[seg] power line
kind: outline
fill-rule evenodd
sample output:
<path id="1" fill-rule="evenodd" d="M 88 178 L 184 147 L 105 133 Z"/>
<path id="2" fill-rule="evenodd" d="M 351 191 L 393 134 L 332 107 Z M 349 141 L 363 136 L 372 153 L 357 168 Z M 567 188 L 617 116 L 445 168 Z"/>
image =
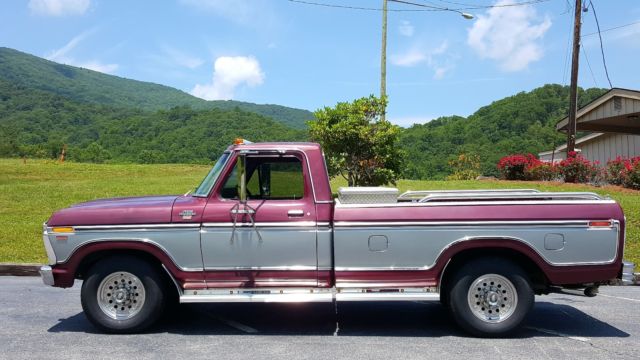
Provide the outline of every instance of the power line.
<path id="1" fill-rule="evenodd" d="M 617 26 L 599 31 L 594 32 L 582 35 L 582 37 L 585 37 L 594 35 L 614 30 L 635 25 L 640 24 L 640 21 L 635 21 L 637 22 L 634 22 Z"/>
<path id="2" fill-rule="evenodd" d="M 609 75 L 605 57 L 602 38 L 598 19 L 595 8 L 592 1 L 590 0 L 589 0 L 590 6 L 593 12 L 597 27 L 598 31 L 598 34 L 600 42 L 600 46 L 602 57 L 603 64 L 605 72 L 610 88 L 613 88 Z"/>
<path id="3" fill-rule="evenodd" d="M 358 6 L 342 5 L 326 3 L 321 3 L 312 1 L 298 0 L 288 0 L 289 2 L 316 6 L 332 8 L 348 9 L 353 10 L 378 11 L 383 11 L 383 8 L 362 7 Z M 387 9 L 387 11 L 392 12 L 414 12 L 437 11 L 445 11 L 442 9 L 391 9 Z"/>
<path id="4" fill-rule="evenodd" d="M 401 0 L 389 0 L 390 2 L 421 7 L 423 9 L 386 9 L 390 12 L 422 12 L 445 11 L 450 11 L 473 10 L 494 8 L 520 6 L 532 5 L 551 1 L 549 0 L 531 0 L 515 3 L 496 5 L 479 5 L 460 3 L 456 4 L 462 6 L 468 6 L 461 8 L 453 8 L 436 6 L 436 4 L 430 5 Z M 331 8 L 347 9 L 352 10 L 375 11 L 383 11 L 383 8 L 345 5 L 303 0 L 286 0 L 293 3 Z M 447 1 L 437 0 L 439 1 L 447 3 Z M 457 3 L 451 2 L 453 4 Z"/>
<path id="5" fill-rule="evenodd" d="M 585 58 L 590 72 L 593 80 L 596 87 L 599 87 L 595 77 L 594 73 L 590 64 L 590 62 L 584 46 L 581 46 L 581 49 Z"/>

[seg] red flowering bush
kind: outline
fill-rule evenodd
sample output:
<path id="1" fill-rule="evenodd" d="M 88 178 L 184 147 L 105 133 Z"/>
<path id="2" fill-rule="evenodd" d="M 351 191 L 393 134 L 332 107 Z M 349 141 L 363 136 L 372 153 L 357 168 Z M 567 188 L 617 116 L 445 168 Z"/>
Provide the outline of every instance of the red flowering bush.
<path id="1" fill-rule="evenodd" d="M 523 155 L 517 154 L 515 155 L 509 155 L 502 158 L 498 161 L 497 167 L 500 173 L 502 178 L 508 180 L 526 180 L 525 169 L 529 166 L 535 162 L 540 160 L 535 158 L 535 156 L 531 154 Z"/>
<path id="2" fill-rule="evenodd" d="M 540 181 L 550 181 L 556 179 L 558 176 L 558 172 L 556 166 L 550 163 L 539 161 L 541 160 L 536 159 L 536 162 L 529 164 L 525 169 L 525 177 L 527 180 Z"/>
<path id="3" fill-rule="evenodd" d="M 567 158 L 558 164 L 558 172 L 563 178 L 565 182 L 574 183 L 586 183 L 597 179 L 599 171 L 598 162 L 592 163 L 581 155 L 573 151 L 574 152 L 569 152 Z"/>
<path id="4" fill-rule="evenodd" d="M 624 179 L 623 175 L 625 168 L 625 163 L 629 161 L 628 159 L 625 159 L 618 155 L 615 160 L 610 160 L 607 162 L 606 173 L 606 180 L 611 184 L 617 185 L 621 185 L 624 183 Z"/>
<path id="5" fill-rule="evenodd" d="M 636 157 L 628 160 L 624 165 L 624 170 L 622 171 L 623 183 L 624 187 L 640 190 L 640 157 Z"/>
<path id="6" fill-rule="evenodd" d="M 640 162 L 640 156 L 629 159 L 626 159 L 618 155 L 615 160 L 610 160 L 607 162 L 606 173 L 606 179 L 610 184 L 619 185 L 625 185 L 626 178 L 632 170 L 636 162 Z"/>

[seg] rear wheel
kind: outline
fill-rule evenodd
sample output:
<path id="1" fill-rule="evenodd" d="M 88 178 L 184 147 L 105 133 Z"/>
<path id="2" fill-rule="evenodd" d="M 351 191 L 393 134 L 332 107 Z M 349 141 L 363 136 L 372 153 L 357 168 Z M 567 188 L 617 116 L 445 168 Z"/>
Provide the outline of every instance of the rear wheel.
<path id="1" fill-rule="evenodd" d="M 129 333 L 142 331 L 152 325 L 161 315 L 165 306 L 164 282 L 158 271 L 152 264 L 134 257 L 126 256 L 105 258 L 91 267 L 81 289 L 81 300 L 83 309 L 90 322 L 103 331 L 114 333 Z"/>
<path id="2" fill-rule="evenodd" d="M 526 274 L 520 267 L 507 260 L 499 258 L 485 258 L 472 261 L 461 267 L 453 277 L 448 297 L 451 312 L 457 323 L 465 330 L 477 336 L 489 337 L 506 335 L 520 326 L 534 303 L 534 294 Z"/>

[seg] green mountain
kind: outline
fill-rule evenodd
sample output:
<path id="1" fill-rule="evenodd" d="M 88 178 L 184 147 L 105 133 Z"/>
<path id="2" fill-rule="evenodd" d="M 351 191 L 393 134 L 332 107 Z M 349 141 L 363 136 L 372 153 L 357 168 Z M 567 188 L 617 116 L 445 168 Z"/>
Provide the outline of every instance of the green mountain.
<path id="1" fill-rule="evenodd" d="M 165 110 L 178 106 L 187 106 L 197 110 L 221 109 L 226 110 L 237 108 L 244 111 L 253 112 L 276 120 L 288 126 L 299 129 L 307 128 L 305 122 L 314 118 L 310 111 L 277 105 L 263 105 L 237 101 L 207 101 L 167 86 L 127 79 L 90 70 L 57 63 L 12 49 L 0 47 L 0 78 L 12 84 L 26 88 L 53 93 L 81 103 L 105 105 L 122 108 L 133 108 L 143 110 Z"/>
<path id="2" fill-rule="evenodd" d="M 216 158 L 238 137 L 259 141 L 297 141 L 306 139 L 306 131 L 290 128 L 268 117 L 236 108 L 228 110 L 215 108 L 207 110 L 195 110 L 187 106 L 177 107 L 167 110 L 152 111 L 79 102 L 53 93 L 10 83 L 0 78 L 0 157 L 56 158 L 65 145 L 68 159 L 89 162 L 187 163 L 209 163 Z"/>
<path id="3" fill-rule="evenodd" d="M 481 162 L 481 172 L 485 175 L 497 175 L 496 164 L 502 156 L 519 153 L 531 153 L 536 155 L 542 151 L 549 150 L 565 142 L 566 136 L 555 131 L 555 123 L 568 114 L 569 94 L 569 87 L 551 84 L 527 92 L 523 92 L 494 102 L 481 108 L 467 118 L 458 116 L 442 117 L 422 125 L 415 125 L 403 131 L 401 142 L 407 153 L 408 162 L 404 177 L 418 179 L 427 178 L 443 178 L 452 172 L 448 163 L 460 154 L 479 155 Z M 579 106 L 583 106 L 604 93 L 605 89 L 590 88 L 585 90 L 580 89 L 578 94 Z"/>

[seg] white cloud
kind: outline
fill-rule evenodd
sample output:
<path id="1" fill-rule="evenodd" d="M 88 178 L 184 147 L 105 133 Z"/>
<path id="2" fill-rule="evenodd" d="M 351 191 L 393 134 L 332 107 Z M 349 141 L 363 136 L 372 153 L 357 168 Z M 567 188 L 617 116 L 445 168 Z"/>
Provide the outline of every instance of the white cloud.
<path id="1" fill-rule="evenodd" d="M 119 66 L 118 64 L 107 64 L 94 59 L 86 61 L 79 61 L 68 54 L 79 45 L 78 44 L 91 35 L 96 29 L 92 29 L 83 32 L 73 38 L 61 48 L 54 50 L 45 56 L 46 59 L 57 62 L 88 69 L 104 73 L 112 74 L 118 70 Z"/>
<path id="2" fill-rule="evenodd" d="M 429 55 L 427 51 L 414 47 L 403 53 L 399 54 L 394 54 L 390 56 L 390 62 L 394 65 L 405 67 L 410 67 L 415 66 L 427 60 Z"/>
<path id="3" fill-rule="evenodd" d="M 264 82 L 265 75 L 262 70 L 258 61 L 252 56 L 247 57 L 241 56 L 232 57 L 224 56 L 216 59 L 214 65 L 214 70 L 212 82 L 208 84 L 198 84 L 192 89 L 191 94 L 206 100 L 229 100 L 234 98 L 236 88 L 243 85 L 254 87 L 260 85 Z"/>
<path id="4" fill-rule="evenodd" d="M 423 124 L 428 122 L 434 119 L 436 117 L 432 116 L 408 116 L 410 117 L 405 117 L 391 118 L 388 120 L 392 123 L 403 127 L 409 127 L 415 124 Z"/>
<path id="5" fill-rule="evenodd" d="M 30 0 L 28 4 L 29 7 L 32 12 L 39 15 L 51 16 L 82 15 L 87 11 L 91 2 L 90 0 Z"/>
<path id="6" fill-rule="evenodd" d="M 403 36 L 409 37 L 413 36 L 414 32 L 414 27 L 409 21 L 403 20 L 400 24 L 398 28 L 399 33 Z"/>
<path id="7" fill-rule="evenodd" d="M 204 60 L 200 58 L 186 53 L 176 49 L 167 45 L 163 45 L 162 50 L 173 63 L 190 69 L 194 69 L 200 67 L 204 62 Z"/>
<path id="8" fill-rule="evenodd" d="M 486 58 L 498 61 L 503 71 L 518 71 L 524 69 L 531 63 L 541 59 L 545 51 L 540 43 L 544 35 L 551 26 L 551 19 L 547 16 L 540 20 L 534 7 L 528 6 L 502 7 L 496 7 L 489 9 L 485 15 L 479 15 L 473 26 L 469 29 L 467 43 L 482 58 Z M 500 0 L 495 5 L 504 5 L 513 3 L 513 0 Z"/>
<path id="9" fill-rule="evenodd" d="M 419 45 L 414 46 L 405 52 L 404 53 L 391 55 L 390 60 L 393 65 L 404 67 L 412 67 L 425 64 L 434 71 L 433 78 L 437 80 L 443 79 L 447 72 L 448 72 L 454 68 L 453 60 L 451 56 L 445 56 L 449 46 L 448 41 L 444 40 L 438 47 L 431 49 L 426 49 Z"/>

